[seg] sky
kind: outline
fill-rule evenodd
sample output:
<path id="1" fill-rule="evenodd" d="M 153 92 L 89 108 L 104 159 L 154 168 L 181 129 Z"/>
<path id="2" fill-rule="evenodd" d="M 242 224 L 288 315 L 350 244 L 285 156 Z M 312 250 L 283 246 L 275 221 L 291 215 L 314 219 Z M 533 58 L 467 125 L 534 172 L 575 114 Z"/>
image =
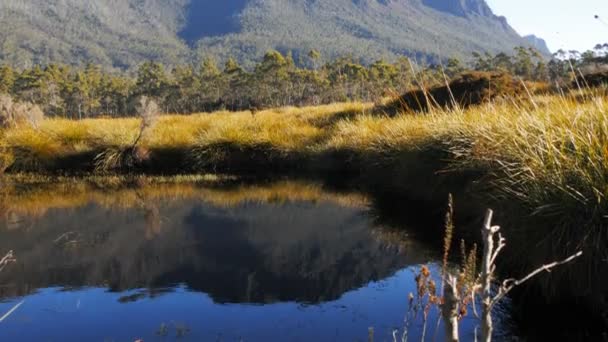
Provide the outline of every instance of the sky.
<path id="1" fill-rule="evenodd" d="M 553 53 L 559 49 L 585 51 L 591 49 L 598 43 L 608 43 L 608 0 L 486 0 L 495 14 L 505 16 L 512 27 L 522 35 L 534 34 L 539 37 L 545 39 Z M 599 15 L 600 20 L 595 19 L 594 15 Z"/>

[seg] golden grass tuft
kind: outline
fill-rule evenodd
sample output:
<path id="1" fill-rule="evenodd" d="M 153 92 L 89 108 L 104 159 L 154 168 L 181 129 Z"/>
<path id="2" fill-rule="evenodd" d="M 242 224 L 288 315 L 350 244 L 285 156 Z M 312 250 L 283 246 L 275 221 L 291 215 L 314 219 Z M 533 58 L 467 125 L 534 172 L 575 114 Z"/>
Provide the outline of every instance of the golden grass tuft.
<path id="1" fill-rule="evenodd" d="M 597 97 L 584 103 L 556 96 L 551 102 L 533 109 L 528 109 L 515 105 L 493 107 L 492 115 L 478 111 L 471 112 L 464 116 L 451 118 L 453 122 L 451 135 L 453 142 L 450 147 L 457 158 L 460 167 L 465 168 L 481 167 L 490 170 L 496 174 L 495 183 L 506 195 L 513 196 L 538 207 L 550 205 L 555 209 L 573 202 L 588 206 L 602 205 L 608 193 L 608 113 L 608 100 L 603 97 Z"/>

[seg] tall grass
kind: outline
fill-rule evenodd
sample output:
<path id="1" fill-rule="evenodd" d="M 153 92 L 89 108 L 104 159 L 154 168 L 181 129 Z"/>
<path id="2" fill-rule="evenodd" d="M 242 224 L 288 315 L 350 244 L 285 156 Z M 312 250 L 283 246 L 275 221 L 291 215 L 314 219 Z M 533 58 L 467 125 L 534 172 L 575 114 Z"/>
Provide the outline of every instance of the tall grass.
<path id="1" fill-rule="evenodd" d="M 534 207 L 539 211 L 560 213 L 568 205 L 603 208 L 608 191 L 608 100 L 605 96 L 590 96 L 586 101 L 560 96 L 545 97 L 533 105 L 527 102 L 518 102 L 486 105 L 462 111 L 435 111 L 428 114 L 414 116 L 404 115 L 393 118 L 362 116 L 338 123 L 326 146 L 330 148 L 345 148 L 354 149 L 375 157 L 399 158 L 399 152 L 421 150 L 430 146 L 448 151 L 450 170 L 479 170 L 488 175 L 497 196 L 513 197 Z"/>
<path id="2" fill-rule="evenodd" d="M 349 103 L 305 108 L 301 109 L 288 107 L 259 112 L 253 117 L 250 112 L 228 112 L 204 113 L 186 116 L 170 115 L 160 117 L 157 123 L 141 141 L 141 145 L 150 149 L 180 149 L 186 151 L 196 147 L 205 147 L 228 143 L 239 146 L 267 146 L 283 151 L 294 151 L 318 142 L 328 133 L 323 127 L 334 118 L 349 113 L 353 115 L 371 107 L 367 104 Z M 138 135 L 140 123 L 136 118 L 108 119 L 101 118 L 76 121 L 61 119 L 46 119 L 35 128 L 29 125 L 22 125 L 9 129 L 0 134 L 0 141 L 5 150 L 16 153 L 17 165 L 28 171 L 44 171 L 44 163 L 70 154 L 91 152 L 112 147 L 120 148 L 131 145 Z"/>
<path id="3" fill-rule="evenodd" d="M 479 111 L 473 111 L 464 116 L 456 116 L 449 147 L 459 168 L 482 168 L 493 174 L 494 187 L 504 195 L 532 205 L 539 211 L 558 214 L 569 209 L 565 206 L 580 206 L 593 209 L 603 208 L 608 191 L 608 100 L 604 97 L 597 97 L 584 103 L 557 96 L 552 101 L 531 109 L 516 105 L 493 107 L 491 117 Z"/>

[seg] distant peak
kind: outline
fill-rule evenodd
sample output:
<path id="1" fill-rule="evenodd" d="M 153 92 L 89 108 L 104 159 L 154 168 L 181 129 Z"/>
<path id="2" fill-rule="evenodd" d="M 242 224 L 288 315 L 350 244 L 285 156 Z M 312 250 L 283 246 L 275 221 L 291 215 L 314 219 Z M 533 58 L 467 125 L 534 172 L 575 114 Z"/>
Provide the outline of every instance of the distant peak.
<path id="1" fill-rule="evenodd" d="M 545 40 L 532 34 L 531 35 L 527 35 L 523 37 L 529 44 L 543 54 L 548 56 L 552 54 Z"/>
<path id="2" fill-rule="evenodd" d="M 423 4 L 436 10 L 452 14 L 458 16 L 465 17 L 469 15 L 477 15 L 490 17 L 495 16 L 485 0 L 422 0 Z"/>

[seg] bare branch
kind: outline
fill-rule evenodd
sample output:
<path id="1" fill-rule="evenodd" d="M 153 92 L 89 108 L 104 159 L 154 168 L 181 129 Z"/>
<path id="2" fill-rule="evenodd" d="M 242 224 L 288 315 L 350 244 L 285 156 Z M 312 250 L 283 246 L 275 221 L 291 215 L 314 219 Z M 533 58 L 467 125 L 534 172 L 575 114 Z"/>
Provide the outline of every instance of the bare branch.
<path id="1" fill-rule="evenodd" d="M 443 319 L 445 323 L 446 333 L 446 341 L 455 342 L 459 341 L 458 316 L 458 306 L 460 302 L 460 298 L 458 292 L 458 285 L 457 278 L 448 274 L 444 280 L 445 284 L 444 298 L 444 302 L 441 308 Z"/>
<path id="2" fill-rule="evenodd" d="M 549 272 L 554 268 L 558 266 L 566 264 L 572 261 L 581 256 L 584 252 L 580 251 L 561 261 L 557 261 L 549 264 L 544 265 L 536 269 L 524 277 L 520 279 L 516 279 L 512 278 L 504 281 L 503 282 L 498 294 L 493 298 L 492 302 L 492 306 L 494 305 L 510 292 L 514 288 L 522 284 L 544 271 Z"/>
<path id="3" fill-rule="evenodd" d="M 483 259 L 480 277 L 482 313 L 481 322 L 482 320 L 482 341 L 487 342 L 491 341 L 493 327 L 491 315 L 492 308 L 491 307 L 492 302 L 491 287 L 495 268 L 493 263 L 498 254 L 495 249 L 494 235 L 501 229 L 497 226 L 492 226 L 493 212 L 491 209 L 487 209 L 482 229 L 483 251 Z M 500 248 L 500 242 L 504 243 L 504 240 L 499 240 L 499 245 L 497 249 Z"/>
<path id="4" fill-rule="evenodd" d="M 494 252 L 492 257 L 491 260 L 491 265 L 494 265 L 497 258 L 501 250 L 505 247 L 506 247 L 506 240 L 499 232 L 499 239 L 498 246 Z"/>
<path id="5" fill-rule="evenodd" d="M 475 299 L 476 297 L 475 292 L 476 294 L 477 289 L 481 288 L 481 285 L 479 285 L 477 279 L 474 284 L 471 288 L 471 306 L 475 317 L 479 319 L 480 317 L 477 311 Z"/>
<path id="6" fill-rule="evenodd" d="M 489 209 L 488 209 L 485 216 L 484 221 L 483 227 L 488 230 L 490 230 L 491 224 L 493 217 L 493 210 Z"/>
<path id="7" fill-rule="evenodd" d="M 14 257 L 13 251 L 9 251 L 0 261 L 0 271 L 1 271 L 10 263 L 15 261 L 16 260 Z"/>

